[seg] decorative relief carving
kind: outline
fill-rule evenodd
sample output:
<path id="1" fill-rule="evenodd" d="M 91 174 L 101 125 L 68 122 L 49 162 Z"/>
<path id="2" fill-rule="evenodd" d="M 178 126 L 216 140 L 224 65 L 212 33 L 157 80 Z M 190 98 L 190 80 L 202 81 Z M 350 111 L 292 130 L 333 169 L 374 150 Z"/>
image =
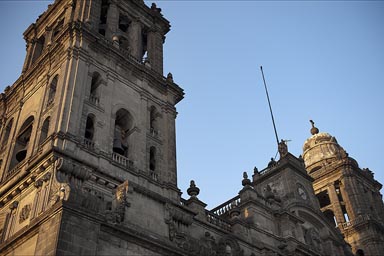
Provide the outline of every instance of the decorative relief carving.
<path id="1" fill-rule="evenodd" d="M 128 181 L 127 179 L 125 182 L 119 185 L 116 189 L 115 195 L 112 204 L 112 209 L 107 211 L 106 214 L 107 221 L 111 223 L 121 223 L 124 221 L 125 213 L 125 208 L 130 206 L 130 204 L 127 200 L 127 194 L 129 190 Z"/>
<path id="2" fill-rule="evenodd" d="M 321 253 L 322 252 L 321 241 L 319 233 L 315 228 L 311 227 L 311 228 L 305 230 L 304 235 L 305 241 L 308 245 L 312 246 L 312 249 Z"/>
<path id="3" fill-rule="evenodd" d="M 31 211 L 31 204 L 28 204 L 26 205 L 22 208 L 20 213 L 19 216 L 19 223 L 21 223 L 28 219 Z"/>

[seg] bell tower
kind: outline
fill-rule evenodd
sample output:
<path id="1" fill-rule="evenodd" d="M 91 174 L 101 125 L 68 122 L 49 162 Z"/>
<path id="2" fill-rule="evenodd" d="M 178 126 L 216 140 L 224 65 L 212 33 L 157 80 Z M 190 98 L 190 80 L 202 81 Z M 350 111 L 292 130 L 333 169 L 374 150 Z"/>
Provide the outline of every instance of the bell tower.
<path id="1" fill-rule="evenodd" d="M 22 75 L 12 86 L 6 88 L 0 99 L 1 126 L 0 174 L 0 250 L 6 253 L 47 255 L 64 253 L 95 254 L 97 237 L 86 231 L 100 229 L 101 220 L 111 223 L 121 223 L 126 216 L 125 207 L 130 206 L 133 212 L 144 211 L 146 200 L 156 198 L 157 202 L 180 204 L 180 192 L 177 186 L 175 128 L 176 105 L 184 96 L 183 90 L 173 81 L 172 74 L 163 77 L 163 44 L 171 26 L 154 3 L 150 8 L 141 0 L 55 0 L 48 8 L 24 33 L 27 49 Z M 79 243 L 67 250 L 65 243 L 74 239 L 86 239 L 94 245 L 83 249 Z M 15 242 L 23 237 L 30 247 L 16 247 Z M 125 193 L 131 193 L 131 201 L 125 200 Z M 75 237 L 67 238 L 65 232 L 70 231 Z"/>
<path id="2" fill-rule="evenodd" d="M 350 157 L 342 147 L 338 143 L 336 138 L 327 133 L 319 132 L 319 129 L 314 126 L 314 122 L 311 120 L 312 125 L 311 132 L 312 136 L 305 141 L 303 148 L 303 157 L 308 174 L 314 179 L 313 186 L 322 211 L 330 222 L 339 228 L 346 240 L 352 247 L 353 252 L 357 255 L 380 255 L 384 250 L 384 207 L 380 190 L 382 186 L 379 182 L 374 179 L 373 173 L 367 168 L 360 168 L 356 160 Z"/>

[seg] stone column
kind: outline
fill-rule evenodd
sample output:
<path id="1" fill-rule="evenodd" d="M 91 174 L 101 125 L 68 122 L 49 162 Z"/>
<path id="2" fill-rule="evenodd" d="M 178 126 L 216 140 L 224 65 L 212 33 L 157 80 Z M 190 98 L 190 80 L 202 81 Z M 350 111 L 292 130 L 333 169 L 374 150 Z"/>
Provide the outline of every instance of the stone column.
<path id="1" fill-rule="evenodd" d="M 357 216 L 361 214 L 361 206 L 357 199 L 359 193 L 358 191 L 356 182 L 354 177 L 350 176 L 345 176 L 347 177 L 343 177 L 342 184 L 343 186 L 340 187 L 345 203 L 347 211 L 351 220 L 356 218 Z"/>
<path id="2" fill-rule="evenodd" d="M 172 105 L 168 105 L 163 108 L 164 119 L 163 123 L 165 128 L 161 129 L 164 135 L 164 161 L 165 159 L 164 166 L 164 170 L 166 170 L 166 181 L 176 186 L 177 186 L 176 153 L 176 143 L 175 124 L 176 114 L 177 116 L 176 110 Z"/>
<path id="3" fill-rule="evenodd" d="M 23 67 L 23 72 L 27 70 L 29 68 L 32 55 L 34 46 L 34 40 L 30 41 L 31 40 L 26 39 L 26 56 Z"/>
<path id="4" fill-rule="evenodd" d="M 85 10 L 84 19 L 85 21 L 92 29 L 97 31 L 99 26 L 99 22 L 101 10 L 101 0 L 89 0 L 84 2 L 85 6 L 84 5 Z"/>
<path id="5" fill-rule="evenodd" d="M 74 14 L 73 10 L 75 3 L 72 1 L 70 2 L 65 6 L 65 10 L 64 25 L 65 25 L 73 21 Z M 77 3 L 80 5 L 80 2 Z"/>
<path id="6" fill-rule="evenodd" d="M 336 192 L 335 187 L 333 183 L 329 184 L 328 184 L 327 190 L 330 198 L 331 203 L 333 207 L 333 211 L 338 225 L 339 224 L 343 223 L 346 221 L 344 217 L 344 216 L 338 196 Z"/>
<path id="7" fill-rule="evenodd" d="M 115 35 L 117 31 L 119 19 L 119 12 L 118 7 L 115 1 L 111 1 L 109 5 L 109 7 L 107 15 L 107 21 L 106 38 L 112 40 L 113 35 Z"/>
<path id="8" fill-rule="evenodd" d="M 45 38 L 44 47 L 49 46 L 52 44 L 52 28 L 50 27 L 46 27 L 45 30 Z"/>
<path id="9" fill-rule="evenodd" d="M 150 30 L 148 33 L 148 41 L 147 45 L 148 53 L 148 59 L 150 63 L 153 70 L 161 74 L 162 76 L 163 72 L 163 36 L 160 31 L 156 30 Z"/>
<path id="10" fill-rule="evenodd" d="M 137 60 L 141 61 L 142 57 L 143 46 L 142 35 L 142 24 L 141 24 L 139 19 L 134 19 L 131 23 L 128 29 L 128 36 L 130 51 L 131 55 L 137 59 Z"/>

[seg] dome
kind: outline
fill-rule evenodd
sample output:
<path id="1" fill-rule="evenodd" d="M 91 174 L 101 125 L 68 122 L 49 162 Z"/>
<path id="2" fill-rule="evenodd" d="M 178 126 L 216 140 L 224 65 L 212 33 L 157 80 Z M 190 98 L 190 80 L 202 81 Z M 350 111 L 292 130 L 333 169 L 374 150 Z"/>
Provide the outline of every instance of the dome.
<path id="1" fill-rule="evenodd" d="M 311 120 L 312 125 L 311 132 L 312 136 L 306 140 L 303 146 L 303 159 L 308 172 L 310 173 L 318 169 L 318 163 L 322 162 L 322 161 L 335 159 L 340 159 L 346 155 L 345 151 L 338 143 L 335 137 L 331 136 L 329 133 L 321 132 L 314 126 L 314 122 Z"/>

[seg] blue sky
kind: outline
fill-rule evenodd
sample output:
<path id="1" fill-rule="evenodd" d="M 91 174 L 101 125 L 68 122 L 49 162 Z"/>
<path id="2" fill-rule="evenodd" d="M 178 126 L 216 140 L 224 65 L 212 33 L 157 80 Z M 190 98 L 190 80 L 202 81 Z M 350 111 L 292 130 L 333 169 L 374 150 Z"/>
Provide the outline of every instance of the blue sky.
<path id="1" fill-rule="evenodd" d="M 384 125 L 384 88 L 384 1 L 157 1 L 157 5 L 172 25 L 164 46 L 164 73 L 172 72 L 175 82 L 185 89 L 185 99 L 178 104 L 177 131 L 177 150 L 179 186 L 186 196 L 189 180 L 194 179 L 201 190 L 199 197 L 211 208 L 237 195 L 240 190 L 243 170 L 252 173 L 253 165 L 263 170 L 271 157 L 275 156 L 277 149 L 259 67 L 263 66 L 268 86 L 277 127 L 280 138 L 289 139 L 289 151 L 298 157 L 302 152 L 302 145 L 310 135 L 309 119 L 313 119 L 320 130 L 332 134 L 351 156 L 357 160 L 361 167 L 370 167 L 379 182 L 384 183 L 384 167 L 381 129 Z M 1 40 L 0 45 L 1 63 L 0 90 L 13 83 L 19 76 L 25 55 L 25 44 L 21 34 L 46 8 L 50 1 L 0 1 Z"/>

